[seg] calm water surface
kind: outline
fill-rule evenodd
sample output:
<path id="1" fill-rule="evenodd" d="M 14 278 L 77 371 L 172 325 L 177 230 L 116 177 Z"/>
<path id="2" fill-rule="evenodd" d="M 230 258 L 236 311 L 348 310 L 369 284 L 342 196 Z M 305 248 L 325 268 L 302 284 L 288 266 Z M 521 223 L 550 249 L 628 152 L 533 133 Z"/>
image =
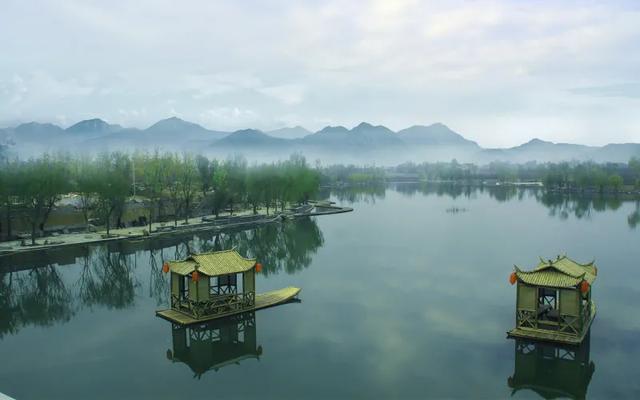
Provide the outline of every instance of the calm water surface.
<path id="1" fill-rule="evenodd" d="M 531 190 L 485 190 L 403 184 L 385 188 L 333 193 L 331 198 L 354 206 L 355 212 L 218 235 L 198 235 L 158 242 L 82 248 L 30 257 L 0 259 L 0 391 L 18 399 L 235 398 L 536 398 L 544 397 L 639 398 L 640 324 L 640 249 L 639 204 L 629 200 L 552 196 Z M 167 306 L 168 278 L 160 272 L 163 260 L 185 257 L 187 253 L 233 247 L 250 256 L 255 256 L 266 266 L 257 280 L 258 292 L 293 285 L 301 287 L 301 302 L 284 305 L 196 329 L 174 329 L 170 323 L 154 316 L 154 310 Z M 507 283 L 513 264 L 530 268 L 541 256 L 548 258 L 565 253 L 583 263 L 595 258 L 600 272 L 593 291 L 599 310 L 588 341 L 577 350 L 507 340 L 504 333 L 514 325 L 515 288 Z"/>

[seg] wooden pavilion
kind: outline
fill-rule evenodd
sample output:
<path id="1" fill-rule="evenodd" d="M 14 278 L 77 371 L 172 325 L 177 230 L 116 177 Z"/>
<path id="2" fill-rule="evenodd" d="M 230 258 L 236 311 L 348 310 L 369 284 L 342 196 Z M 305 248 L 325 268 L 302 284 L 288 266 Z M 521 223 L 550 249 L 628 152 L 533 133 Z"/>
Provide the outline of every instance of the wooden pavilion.
<path id="1" fill-rule="evenodd" d="M 202 322 L 226 316 L 259 309 L 286 302 L 296 297 L 300 291 L 300 288 L 290 287 L 261 294 L 256 294 L 255 287 L 255 278 L 256 272 L 260 272 L 262 266 L 253 259 L 243 258 L 235 249 L 215 252 L 191 255 L 184 260 L 168 262 L 164 264 L 163 269 L 165 273 L 170 272 L 170 280 L 171 294 L 170 309 L 157 311 L 156 314 L 177 324 L 186 325 Z"/>
<path id="2" fill-rule="evenodd" d="M 550 341 L 571 344 L 578 344 L 582 342 L 596 314 L 596 309 L 591 297 L 591 287 L 596 278 L 597 269 L 593 262 L 586 264 L 580 264 L 565 256 L 559 256 L 555 259 L 545 260 L 541 259 L 539 264 L 531 271 L 524 271 L 516 266 L 510 277 L 510 282 L 517 285 L 516 320 L 516 327 L 507 333 L 511 337 L 516 337 Z"/>

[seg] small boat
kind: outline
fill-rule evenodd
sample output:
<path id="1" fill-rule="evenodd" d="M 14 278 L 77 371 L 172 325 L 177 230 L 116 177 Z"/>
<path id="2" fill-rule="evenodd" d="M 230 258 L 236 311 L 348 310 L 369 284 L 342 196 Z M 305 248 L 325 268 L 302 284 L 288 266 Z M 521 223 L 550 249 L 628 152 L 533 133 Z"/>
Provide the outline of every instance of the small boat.
<path id="1" fill-rule="evenodd" d="M 588 332 L 596 313 L 596 306 L 592 299 L 592 292 L 591 287 L 597 276 L 597 268 L 593 262 L 586 264 L 580 264 L 564 255 L 550 260 L 540 259 L 540 263 L 533 270 L 525 271 L 514 265 L 514 271 L 509 278 L 511 284 L 517 284 L 516 305 L 516 327 L 508 332 L 509 337 L 530 339 L 570 344 L 580 344 Z"/>
<path id="2" fill-rule="evenodd" d="M 296 299 L 301 289 L 294 286 L 259 294 L 255 294 L 255 275 L 261 271 L 262 265 L 254 259 L 243 258 L 236 250 L 222 251 L 191 255 L 184 260 L 166 262 L 163 266 L 163 272 L 170 273 L 171 298 L 170 309 L 156 311 L 156 315 L 180 325 L 190 325 L 282 304 Z"/>

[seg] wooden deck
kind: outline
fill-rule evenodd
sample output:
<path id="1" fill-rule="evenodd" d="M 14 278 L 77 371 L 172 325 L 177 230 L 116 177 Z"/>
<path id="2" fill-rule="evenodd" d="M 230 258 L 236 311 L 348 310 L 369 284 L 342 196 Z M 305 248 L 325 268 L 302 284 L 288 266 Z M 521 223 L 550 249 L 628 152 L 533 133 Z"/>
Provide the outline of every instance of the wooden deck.
<path id="1" fill-rule="evenodd" d="M 574 335 L 550 330 L 530 328 L 515 328 L 507 332 L 508 337 L 520 338 L 524 338 L 543 341 L 561 343 L 573 345 L 579 345 L 584 339 L 589 330 L 592 323 L 595 318 L 596 312 L 595 303 L 592 302 L 592 307 L 591 318 L 581 333 L 581 335 Z"/>
<path id="2" fill-rule="evenodd" d="M 237 310 L 226 313 L 213 315 L 197 319 L 192 316 L 182 312 L 171 309 L 156 311 L 156 315 L 175 323 L 182 325 L 189 325 L 206 322 L 212 320 L 246 312 L 254 311 L 265 308 L 288 302 L 295 298 L 299 293 L 301 289 L 294 287 L 288 287 L 282 289 L 256 294 L 254 307 Z"/>

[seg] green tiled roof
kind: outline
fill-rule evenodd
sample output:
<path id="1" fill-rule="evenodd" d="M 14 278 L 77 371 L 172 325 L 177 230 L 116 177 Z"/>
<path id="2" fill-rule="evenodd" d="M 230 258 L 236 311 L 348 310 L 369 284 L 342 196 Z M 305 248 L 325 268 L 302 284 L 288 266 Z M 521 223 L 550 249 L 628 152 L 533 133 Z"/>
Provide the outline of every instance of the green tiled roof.
<path id="1" fill-rule="evenodd" d="M 243 257 L 235 250 L 222 251 L 207 253 L 195 254 L 182 261 L 177 261 L 169 262 L 170 271 L 182 275 L 186 275 L 196 270 L 200 273 L 210 276 L 216 276 L 237 273 L 241 273 L 249 270 L 255 266 L 255 259 L 248 259 Z"/>
<path id="2" fill-rule="evenodd" d="M 586 264 L 580 264 L 572 260 L 566 256 L 559 256 L 555 259 L 551 260 L 546 260 L 540 259 L 540 263 L 531 271 L 523 271 L 516 266 L 515 270 L 518 280 L 531 285 L 540 286 L 564 288 L 575 287 L 583 280 L 587 281 L 590 285 L 595 281 L 597 273 L 597 269 L 593 262 Z"/>

